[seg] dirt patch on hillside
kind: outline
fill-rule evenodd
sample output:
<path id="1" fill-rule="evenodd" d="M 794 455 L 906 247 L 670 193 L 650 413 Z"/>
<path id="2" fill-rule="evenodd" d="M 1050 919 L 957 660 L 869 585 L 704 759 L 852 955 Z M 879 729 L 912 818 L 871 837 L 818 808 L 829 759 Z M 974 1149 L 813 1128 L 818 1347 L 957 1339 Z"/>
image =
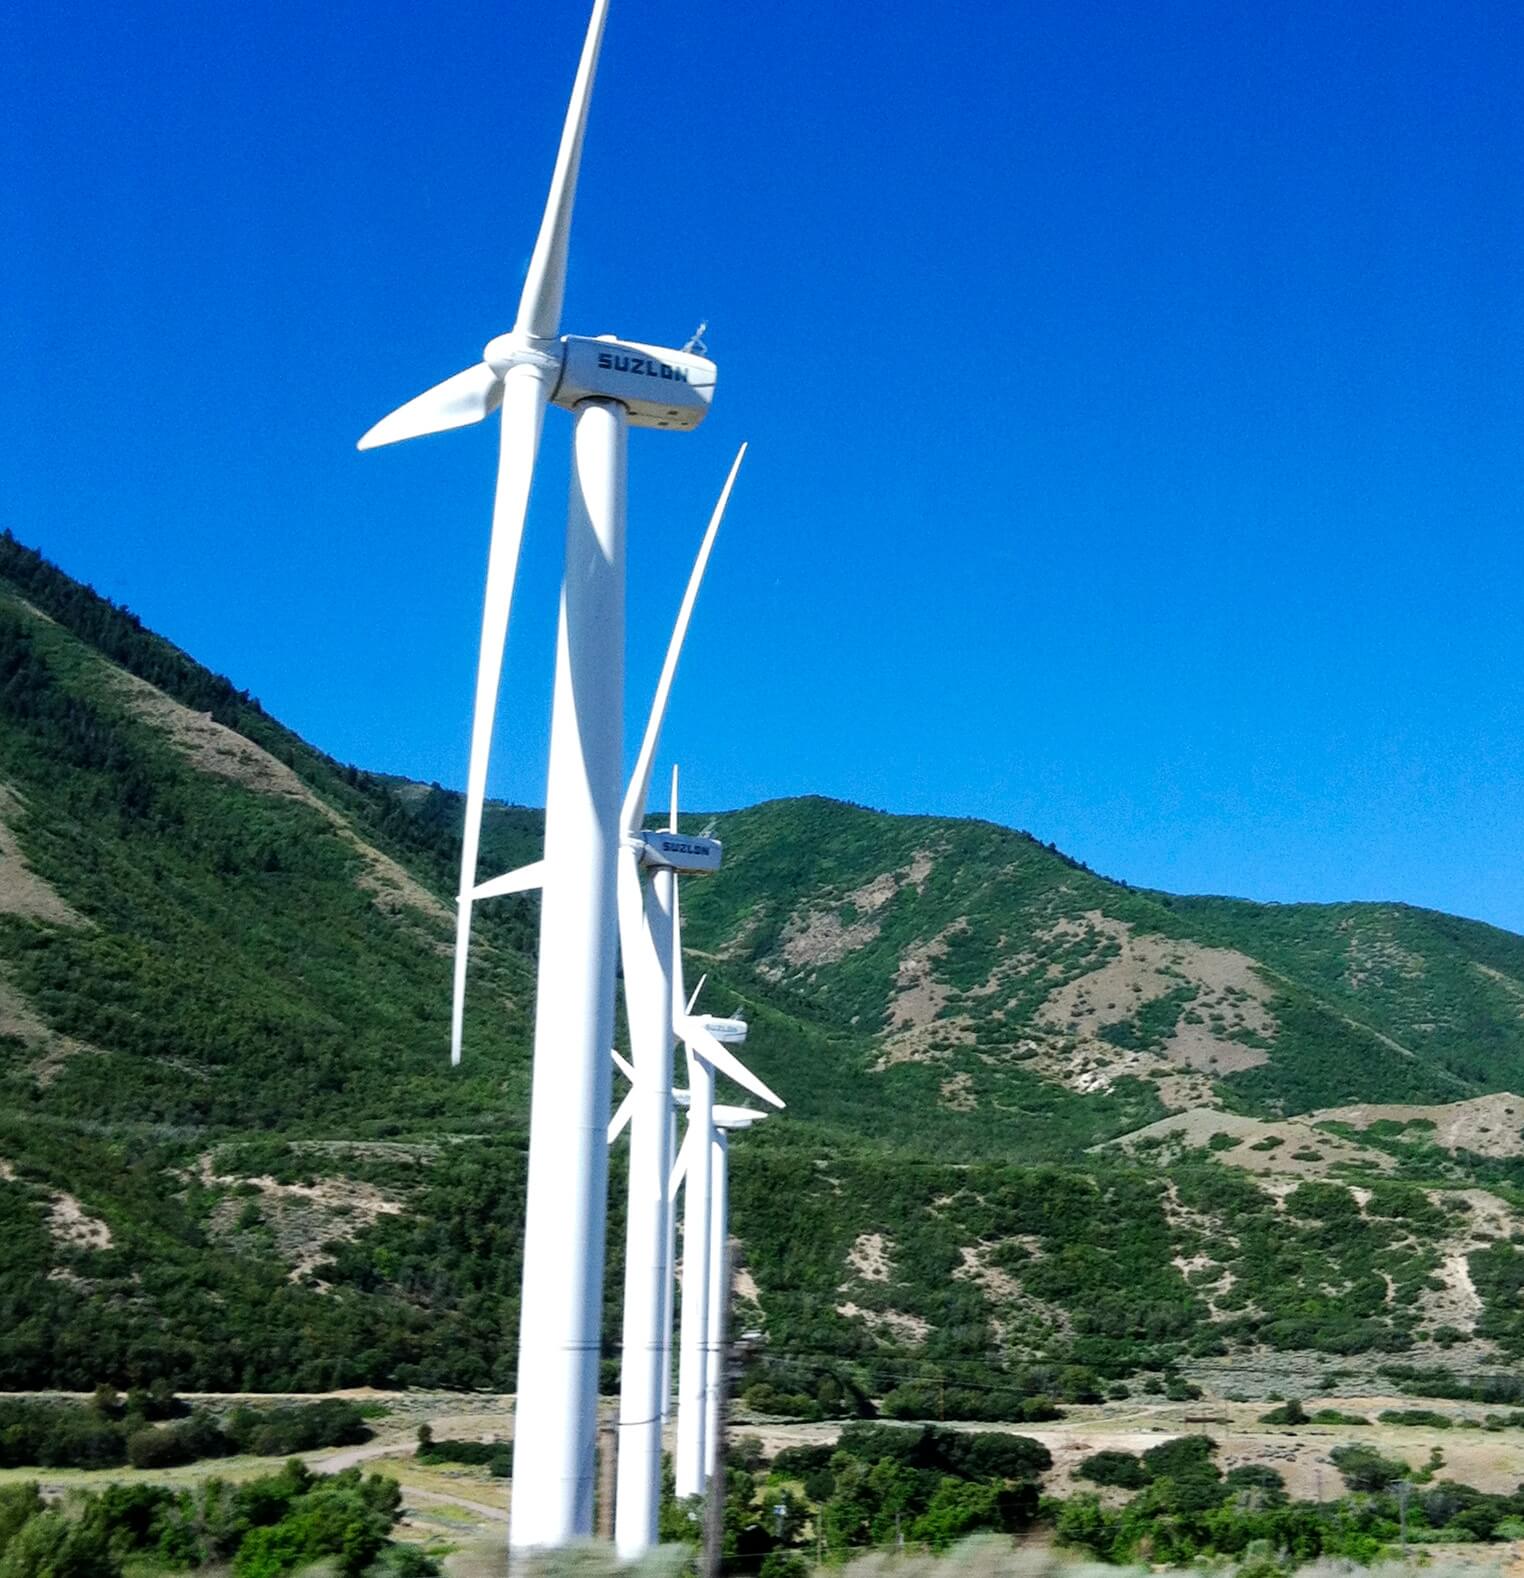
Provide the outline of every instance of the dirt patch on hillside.
<path id="1" fill-rule="evenodd" d="M 1334 1163 L 1351 1163 L 1373 1171 L 1390 1171 L 1397 1165 L 1389 1155 L 1318 1130 L 1309 1119 L 1297 1118 L 1267 1122 L 1204 1106 L 1171 1116 L 1090 1149 L 1095 1152 L 1114 1147 L 1150 1154 L 1150 1159 L 1164 1162 L 1170 1155 L 1205 1149 L 1213 1150 L 1217 1160 L 1257 1174 L 1321 1178 Z M 1217 1135 L 1234 1142 L 1211 1147 Z"/>
<path id="2" fill-rule="evenodd" d="M 781 941 L 781 952 L 787 967 L 797 969 L 834 963 L 876 939 L 882 924 L 870 914 L 845 922 L 837 909 L 816 910 L 792 915 L 786 924 Z"/>
<path id="3" fill-rule="evenodd" d="M 952 1270 L 953 1279 L 974 1284 L 990 1303 L 989 1325 L 999 1352 L 1037 1358 L 1050 1352 L 1056 1341 L 1067 1340 L 1072 1333 L 1072 1318 L 1067 1310 L 1027 1293 L 1018 1276 L 989 1261 L 994 1245 L 982 1243 L 960 1246 L 961 1264 Z M 1021 1244 L 1033 1259 L 1042 1258 L 1041 1240 L 1031 1235 L 1019 1235 L 1007 1242 Z"/>
<path id="4" fill-rule="evenodd" d="M 961 1265 L 953 1270 L 954 1279 L 972 1281 L 992 1299 L 1001 1303 L 1012 1303 L 1024 1295 L 1020 1282 L 1008 1272 L 989 1264 L 986 1258 L 987 1250 L 985 1245 L 960 1246 Z"/>
<path id="5" fill-rule="evenodd" d="M 1192 994 L 1159 1053 L 1166 1063 L 1222 1074 L 1263 1064 L 1269 1057 L 1264 1049 L 1235 1038 L 1273 1039 L 1277 1026 L 1267 1007 L 1271 993 L 1248 955 L 1137 932 L 1128 924 L 1092 911 L 1080 918 L 1061 921 L 1047 933 L 1048 938 L 1088 933 L 1113 940 L 1117 952 L 1097 968 L 1054 989 L 1038 1016 L 1049 1028 L 1089 1044 L 1108 1028 L 1133 1018 L 1140 1009 L 1173 993 L 1189 990 Z"/>
<path id="6" fill-rule="evenodd" d="M 861 1319 L 878 1335 L 884 1335 L 897 1342 L 916 1345 L 923 1343 L 931 1330 L 930 1323 L 921 1317 L 907 1312 L 892 1310 L 869 1310 L 849 1301 L 836 1306 L 836 1312 L 844 1317 Z"/>
<path id="7" fill-rule="evenodd" d="M 99 1048 L 55 1031 L 44 1022 L 0 966 L 0 1036 L 10 1036 L 22 1041 L 30 1052 L 36 1055 L 30 1069 L 31 1076 L 40 1086 L 47 1087 L 57 1078 L 70 1058 L 79 1054 L 104 1055 Z"/>
<path id="8" fill-rule="evenodd" d="M 1524 1156 L 1524 1099 L 1510 1093 L 1498 1093 L 1442 1105 L 1363 1104 L 1320 1110 L 1308 1115 L 1309 1122 L 1337 1121 L 1363 1130 L 1378 1122 L 1409 1124 L 1416 1122 L 1432 1124 L 1433 1128 L 1409 1132 L 1404 1138 L 1421 1138 L 1445 1149 L 1462 1149 L 1493 1157 Z"/>
<path id="9" fill-rule="evenodd" d="M 915 851 L 907 865 L 892 872 L 883 873 L 858 888 L 796 910 L 784 925 L 779 944 L 782 965 L 774 961 L 757 967 L 766 978 L 777 980 L 790 973 L 836 962 L 874 941 L 882 929 L 881 911 L 908 885 L 921 893 L 935 862 L 929 851 Z"/>
<path id="10" fill-rule="evenodd" d="M 1502 1199 L 1484 1190 L 1463 1190 L 1436 1196 L 1442 1202 L 1464 1200 L 1471 1209 L 1455 1226 L 1440 1248 L 1441 1259 L 1433 1274 L 1443 1284 L 1439 1290 L 1426 1288 L 1419 1297 L 1419 1309 L 1430 1330 L 1446 1326 L 1470 1333 L 1484 1306 L 1471 1275 L 1468 1257 L 1495 1241 L 1508 1239 L 1524 1225 L 1519 1215 Z"/>
<path id="11" fill-rule="evenodd" d="M 858 1236 L 847 1253 L 847 1262 L 858 1278 L 868 1282 L 888 1283 L 892 1278 L 891 1243 L 882 1233 L 865 1233 Z"/>
<path id="12" fill-rule="evenodd" d="M 48 1209 L 48 1228 L 54 1243 L 64 1248 L 95 1251 L 111 1248 L 113 1238 L 109 1226 L 103 1221 L 87 1212 L 75 1196 L 62 1192 L 52 1194 Z"/>
<path id="13" fill-rule="evenodd" d="M 964 1017 L 940 1018 L 952 988 L 934 978 L 938 961 L 946 954 L 949 940 L 968 928 L 961 918 L 927 941 L 910 946 L 900 958 L 886 1016 L 890 1031 L 883 1041 L 883 1051 L 875 1067 L 876 1072 L 903 1062 L 932 1061 L 952 1046 L 971 1042 L 974 1037 Z"/>
<path id="14" fill-rule="evenodd" d="M 7 785 L 0 784 L 0 913 L 54 925 L 83 927 L 91 924 L 32 868 L 22 852 L 12 825 L 25 811 L 24 797 Z"/>
<path id="15" fill-rule="evenodd" d="M 404 1213 L 405 1203 L 386 1195 L 368 1183 L 340 1177 L 322 1179 L 313 1184 L 284 1184 L 267 1175 L 246 1178 L 214 1173 L 210 1154 L 203 1154 L 196 1165 L 201 1182 L 209 1187 L 232 1186 L 240 1190 L 215 1206 L 208 1223 L 213 1234 L 224 1239 L 252 1241 L 264 1229 L 272 1236 L 276 1255 L 290 1267 L 289 1280 L 296 1281 L 306 1277 L 331 1256 L 325 1246 L 336 1240 L 349 1241 L 382 1216 Z"/>
<path id="16" fill-rule="evenodd" d="M 450 911 L 396 861 L 362 839 L 345 817 L 315 794 L 290 767 L 242 735 L 213 720 L 210 714 L 196 712 L 124 670 L 116 669 L 112 674 L 132 710 L 142 719 L 164 733 L 198 770 L 231 781 L 258 793 L 295 801 L 316 811 L 364 861 L 358 881 L 380 909 L 391 915 L 408 908 L 436 921 L 450 922 Z"/>
<path id="17" fill-rule="evenodd" d="M 943 1080 L 939 1087 L 939 1100 L 941 1105 L 954 1112 L 970 1112 L 977 1109 L 978 1103 L 974 1093 L 972 1076 L 966 1072 L 959 1072 Z"/>

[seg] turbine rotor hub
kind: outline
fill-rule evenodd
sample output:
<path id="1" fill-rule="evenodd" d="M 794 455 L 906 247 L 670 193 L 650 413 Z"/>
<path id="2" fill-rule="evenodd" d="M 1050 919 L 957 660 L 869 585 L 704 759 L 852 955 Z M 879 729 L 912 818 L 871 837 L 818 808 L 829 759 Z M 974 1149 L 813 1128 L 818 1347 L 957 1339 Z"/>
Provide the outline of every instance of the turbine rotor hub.
<path id="1" fill-rule="evenodd" d="M 563 355 L 561 342 L 557 339 L 541 339 L 512 332 L 495 336 L 483 350 L 482 359 L 500 378 L 512 367 L 518 365 L 532 366 L 553 377 L 560 377 Z"/>

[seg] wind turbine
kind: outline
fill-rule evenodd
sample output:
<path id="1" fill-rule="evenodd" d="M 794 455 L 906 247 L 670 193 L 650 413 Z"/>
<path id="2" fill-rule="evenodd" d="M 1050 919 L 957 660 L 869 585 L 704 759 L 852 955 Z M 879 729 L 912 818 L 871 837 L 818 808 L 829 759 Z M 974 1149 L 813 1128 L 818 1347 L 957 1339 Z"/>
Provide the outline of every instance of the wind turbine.
<path id="1" fill-rule="evenodd" d="M 684 1232 L 677 1433 L 675 1461 L 675 1492 L 680 1500 L 703 1493 L 707 1458 L 705 1436 L 708 1419 L 708 1368 L 712 1190 L 715 1112 L 714 1079 L 716 1071 L 725 1073 L 773 1107 L 782 1109 L 785 1102 L 742 1066 L 726 1045 L 744 1042 L 748 1030 L 744 1020 L 695 1015 L 692 1010 L 703 985 L 702 979 L 682 1013 L 674 1013 L 674 1028 L 686 1051 L 689 1091 L 687 1128 L 677 1168 L 684 1187 Z M 679 906 L 674 893 L 671 957 L 675 1004 L 683 1001 L 683 973 Z"/>
<path id="2" fill-rule="evenodd" d="M 673 772 L 673 811 L 668 831 L 649 834 L 643 830 L 652 769 L 673 680 L 700 586 L 745 450 L 741 445 L 711 517 L 694 564 L 669 644 L 640 750 L 622 810 L 623 839 L 617 875 L 619 934 L 631 1051 L 630 1089 L 621 1108 L 631 1125 L 614 1539 L 621 1559 L 634 1560 L 657 1542 L 660 1499 L 662 1388 L 666 1357 L 665 1303 L 671 1276 L 670 1183 L 673 1139 L 672 1051 L 674 1031 L 672 953 L 677 874 L 710 872 L 718 868 L 722 849 L 717 840 L 678 836 L 676 817 L 677 774 Z M 618 1116 L 610 1126 L 611 1142 L 623 1121 Z M 651 875 L 648 888 L 641 884 L 642 869 Z M 751 1078 L 737 1062 L 736 1078 Z"/>
<path id="3" fill-rule="evenodd" d="M 672 1336 L 673 1255 L 678 1187 L 685 1186 L 682 1357 L 678 1429 L 679 1496 L 699 1494 L 704 1476 L 705 1428 L 711 1410 L 708 1356 L 715 1345 L 709 1322 L 714 1278 L 711 1200 L 716 1125 L 756 1121 L 762 1114 L 713 1103 L 714 1075 L 719 1071 L 767 1103 L 782 1109 L 785 1103 L 728 1049 L 746 1040 L 746 1021 L 693 1013 L 703 978 L 683 1009 L 680 920 L 675 889 L 672 894 L 669 999 L 675 1006 L 670 1026 L 686 1044 L 690 1089 L 672 1091 L 668 1072 L 665 1123 L 669 1148 L 675 1136 L 675 1107 L 688 1108 L 687 1136 L 663 1190 L 659 1237 L 650 1222 L 642 1238 L 652 1243 L 651 1275 L 632 1274 L 637 1235 L 632 1224 L 627 1262 L 625 1343 L 622 1370 L 619 1497 L 616 1501 L 616 1541 L 624 1558 L 656 1542 L 656 1490 L 646 1499 L 647 1476 L 659 1476 L 661 1428 L 668 1414 Z M 614 1050 L 612 1057 L 631 1085 L 608 1126 L 607 1139 L 611 1146 L 639 1110 L 641 1079 L 637 1067 Z M 657 1196 L 649 1182 L 636 1193 L 636 1152 L 632 1143 L 630 1210 L 632 1217 Z M 632 1346 L 632 1331 L 648 1332 L 655 1317 L 650 1345 Z M 676 772 L 669 831 L 677 829 Z M 653 951 L 644 949 L 636 957 L 649 969 Z M 699 1481 L 697 1489 L 684 1489 L 683 1472 Z M 725 1234 L 725 1203 L 722 1197 L 718 1232 Z M 641 1327 L 631 1327 L 631 1310 L 641 1311 Z M 632 1049 L 636 997 L 630 996 Z M 632 963 L 626 955 L 627 988 Z"/>
<path id="4" fill-rule="evenodd" d="M 559 333 L 575 188 L 609 0 L 594 0 L 548 196 L 513 327 L 487 344 L 480 361 L 391 412 L 359 441 L 362 450 L 475 423 L 501 408 L 499 458 L 476 684 L 457 924 L 451 1056 L 459 1062 L 471 913 L 475 899 L 543 882 L 515 1431 L 517 1471 L 509 1546 L 516 1551 L 558 1546 L 591 1532 L 607 1165 L 604 1137 L 609 1091 L 622 738 L 626 457 L 628 426 L 691 430 L 705 418 L 714 391 L 716 366 L 698 352 Z M 491 738 L 518 557 L 545 409 L 549 402 L 574 411 L 573 456 L 555 671 L 543 864 L 478 887 L 477 862 Z"/>

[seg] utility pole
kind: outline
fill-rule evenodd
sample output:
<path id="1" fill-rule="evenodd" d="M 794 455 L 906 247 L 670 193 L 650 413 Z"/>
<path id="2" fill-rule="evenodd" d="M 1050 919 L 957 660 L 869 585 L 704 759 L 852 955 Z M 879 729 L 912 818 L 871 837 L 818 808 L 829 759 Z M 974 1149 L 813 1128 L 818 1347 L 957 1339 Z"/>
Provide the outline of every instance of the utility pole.
<path id="1" fill-rule="evenodd" d="M 1399 1507 L 1400 1537 L 1400 1545 L 1405 1557 L 1407 1548 L 1407 1512 L 1408 1502 L 1413 1486 L 1407 1479 L 1391 1483 L 1389 1488 L 1396 1493 Z"/>
<path id="2" fill-rule="evenodd" d="M 598 1437 L 597 1500 L 596 1533 L 599 1539 L 613 1541 L 616 1497 L 615 1493 L 618 1449 L 618 1436 L 616 1426 L 606 1421 L 600 1425 Z"/>

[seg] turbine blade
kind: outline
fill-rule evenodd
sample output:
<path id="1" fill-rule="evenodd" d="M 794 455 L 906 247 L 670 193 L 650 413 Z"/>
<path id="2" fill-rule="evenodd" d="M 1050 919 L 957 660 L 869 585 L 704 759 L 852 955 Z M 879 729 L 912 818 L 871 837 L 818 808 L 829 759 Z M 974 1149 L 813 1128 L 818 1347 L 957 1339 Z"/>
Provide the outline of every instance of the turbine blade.
<path id="1" fill-rule="evenodd" d="M 616 1048 L 612 1048 L 611 1053 L 614 1062 L 620 1071 L 632 1085 L 635 1081 L 635 1071 L 633 1065 Z"/>
<path id="2" fill-rule="evenodd" d="M 684 1014 L 677 1027 L 677 1033 L 694 1052 L 703 1057 L 717 1073 L 722 1073 L 745 1089 L 776 1108 L 783 1109 L 786 1104 L 710 1033 L 700 1020 Z"/>
<path id="3" fill-rule="evenodd" d="M 692 1129 L 685 1129 L 684 1137 L 673 1166 L 669 1181 L 668 1198 L 669 1202 L 674 1202 L 677 1191 L 686 1175 L 689 1159 Z"/>
<path id="4" fill-rule="evenodd" d="M 686 1012 L 691 1014 L 707 980 L 707 973 L 700 976 L 700 978 L 686 1004 Z"/>
<path id="5" fill-rule="evenodd" d="M 661 972 L 661 965 L 647 922 L 644 893 L 640 878 L 638 857 L 633 848 L 625 847 L 619 851 L 616 892 L 620 954 L 622 965 L 627 1016 L 632 1025 L 646 1022 L 646 1016 L 652 1005 L 652 991 L 657 988 Z"/>
<path id="6" fill-rule="evenodd" d="M 499 406 L 502 398 L 502 380 L 486 363 L 478 363 L 436 385 L 393 411 L 370 428 L 358 442 L 357 448 L 363 451 L 417 437 L 470 425 L 482 420 Z"/>
<path id="7" fill-rule="evenodd" d="M 542 887 L 544 883 L 545 863 L 539 860 L 481 884 L 472 890 L 471 899 L 475 901 L 522 892 Z"/>
<path id="8" fill-rule="evenodd" d="M 614 1144 L 620 1134 L 630 1121 L 633 1110 L 634 1091 L 633 1087 L 625 1096 L 608 1126 L 607 1138 L 609 1146 Z"/>
<path id="9" fill-rule="evenodd" d="M 713 546 L 747 447 L 744 442 L 739 449 L 713 511 L 691 572 L 665 657 L 642 742 L 623 808 L 623 825 L 630 832 L 638 831 L 644 819 L 652 769 L 671 689 L 696 600 Z"/>
<path id="10" fill-rule="evenodd" d="M 510 610 L 524 524 L 547 396 L 544 381 L 527 369 L 515 369 L 503 380 L 501 441 L 481 633 L 467 786 L 454 975 L 451 1064 L 460 1062 L 469 939 L 489 757 Z"/>
<path id="11" fill-rule="evenodd" d="M 521 295 L 514 333 L 543 339 L 554 337 L 558 331 L 564 293 L 569 235 L 586 123 L 609 0 L 595 0 L 567 112 L 547 202 Z"/>
<path id="12" fill-rule="evenodd" d="M 712 1110 L 713 1120 L 717 1126 L 748 1124 L 765 1119 L 766 1114 L 752 1108 L 721 1104 L 715 1104 Z"/>
<path id="13" fill-rule="evenodd" d="M 671 959 L 672 997 L 674 1005 L 685 1000 L 685 990 L 682 951 L 680 905 L 681 882 L 675 879 L 672 884 Z"/>

